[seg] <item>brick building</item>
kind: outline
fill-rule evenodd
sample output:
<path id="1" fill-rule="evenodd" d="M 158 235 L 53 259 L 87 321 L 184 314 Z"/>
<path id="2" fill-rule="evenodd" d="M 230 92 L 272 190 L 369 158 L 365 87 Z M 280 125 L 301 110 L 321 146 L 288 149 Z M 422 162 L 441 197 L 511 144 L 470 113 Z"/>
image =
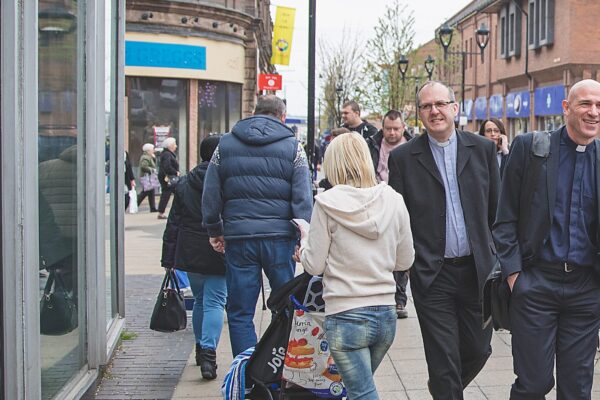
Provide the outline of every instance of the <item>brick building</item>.
<path id="1" fill-rule="evenodd" d="M 491 117 L 498 117 L 504 121 L 511 138 L 520 133 L 532 130 L 547 130 L 556 128 L 563 123 L 561 104 L 571 86 L 577 81 L 587 78 L 598 79 L 600 42 L 593 40 L 600 32 L 600 26 L 594 17 L 600 14 L 600 2 L 577 0 L 475 0 L 447 20 L 448 25 L 455 29 L 450 49 L 459 52 L 477 52 L 476 31 L 484 22 L 490 32 L 489 43 L 485 49 L 483 59 L 478 55 L 465 54 L 465 111 L 468 122 L 465 129 L 477 131 L 482 120 Z M 457 100 L 461 100 L 461 55 L 449 56 L 446 63 L 438 63 L 437 77 L 453 86 L 456 92 Z"/>
<path id="2" fill-rule="evenodd" d="M 274 67 L 270 64 L 271 52 L 272 24 L 269 10 L 270 0 L 179 0 L 175 1 L 153 0 L 126 0 L 125 64 L 126 86 L 125 146 L 129 151 L 133 165 L 137 167 L 143 143 L 152 143 L 159 147 L 166 136 L 176 137 L 179 147 L 178 151 L 182 173 L 199 163 L 199 142 L 210 134 L 228 132 L 236 121 L 253 113 L 256 95 L 257 73 L 274 73 Z"/>

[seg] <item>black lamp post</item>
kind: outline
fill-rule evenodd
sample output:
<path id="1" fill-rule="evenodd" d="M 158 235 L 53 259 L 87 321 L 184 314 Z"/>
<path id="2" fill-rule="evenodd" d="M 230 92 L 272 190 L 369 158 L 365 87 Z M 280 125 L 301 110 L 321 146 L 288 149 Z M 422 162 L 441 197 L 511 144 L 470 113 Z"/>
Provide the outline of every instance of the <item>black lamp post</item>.
<path id="1" fill-rule="evenodd" d="M 336 93 L 337 105 L 336 109 L 337 121 L 337 126 L 341 126 L 342 125 L 341 114 L 341 104 L 343 92 L 344 91 L 343 86 L 343 81 L 342 83 L 343 78 L 340 74 L 336 83 L 336 90 L 335 88 Z"/>
<path id="2" fill-rule="evenodd" d="M 426 77 L 422 76 L 405 76 L 408 68 L 409 60 L 404 56 L 406 55 L 401 55 L 398 64 L 398 69 L 400 73 L 402 82 L 403 82 L 407 79 L 415 80 L 415 128 L 418 127 L 418 114 L 417 110 L 418 96 L 418 82 Z M 435 64 L 435 60 L 429 54 L 424 62 L 424 66 L 427 73 L 427 79 L 431 80 Z"/>
<path id="3" fill-rule="evenodd" d="M 466 59 L 466 55 L 475 55 L 480 54 L 482 62 L 484 59 L 484 51 L 489 41 L 490 32 L 484 23 L 481 24 L 479 29 L 476 30 L 476 41 L 480 51 L 478 52 L 474 52 L 460 51 L 456 52 L 448 50 L 452 41 L 453 29 L 449 27 L 446 22 L 438 31 L 438 37 L 444 51 L 444 59 L 447 59 L 447 54 L 457 55 L 461 56 L 461 117 L 465 114 L 464 104 L 465 100 L 464 96 L 465 86 L 465 73 L 466 67 L 465 63 Z"/>

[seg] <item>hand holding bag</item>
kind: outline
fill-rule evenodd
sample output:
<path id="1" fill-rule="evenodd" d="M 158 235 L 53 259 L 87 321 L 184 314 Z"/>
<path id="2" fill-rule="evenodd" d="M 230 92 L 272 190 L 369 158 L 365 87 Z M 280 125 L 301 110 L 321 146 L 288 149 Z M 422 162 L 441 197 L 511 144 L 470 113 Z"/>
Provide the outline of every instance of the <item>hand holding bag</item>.
<path id="1" fill-rule="evenodd" d="M 78 326 L 78 314 L 77 305 L 73 298 L 72 294 L 67 290 L 59 272 L 53 270 L 49 274 L 40 303 L 40 333 L 46 335 L 62 335 L 72 331 Z"/>
<path id="2" fill-rule="evenodd" d="M 128 209 L 130 214 L 134 214 L 138 212 L 137 195 L 135 188 L 133 188 L 129 191 L 128 195 L 130 200 L 129 201 L 129 207 Z"/>
<path id="3" fill-rule="evenodd" d="M 166 272 L 155 304 L 150 323 L 150 329 L 161 332 L 172 332 L 185 329 L 187 324 L 187 317 L 183 294 L 180 290 L 176 275 L 172 268 L 167 268 Z"/>
<path id="4" fill-rule="evenodd" d="M 180 176 L 178 175 L 167 175 L 166 178 L 167 187 L 172 190 L 176 187 L 180 179 Z"/>

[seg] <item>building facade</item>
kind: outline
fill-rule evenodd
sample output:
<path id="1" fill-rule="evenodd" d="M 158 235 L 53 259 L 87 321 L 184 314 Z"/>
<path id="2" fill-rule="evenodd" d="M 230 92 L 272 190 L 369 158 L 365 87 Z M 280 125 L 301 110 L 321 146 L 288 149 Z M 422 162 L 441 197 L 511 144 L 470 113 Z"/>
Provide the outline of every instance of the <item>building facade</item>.
<path id="1" fill-rule="evenodd" d="M 252 114 L 257 92 L 257 73 L 274 73 L 274 67 L 270 64 L 272 29 L 268 0 L 179 0 L 175 1 L 149 0 L 127 0 L 125 56 L 126 89 L 125 142 L 133 165 L 137 167 L 144 143 L 151 143 L 160 148 L 163 140 L 170 136 L 177 138 L 180 167 L 183 173 L 200 162 L 199 147 L 201 140 L 211 134 L 228 132 L 238 120 Z"/>
<path id="2" fill-rule="evenodd" d="M 456 92 L 458 101 L 464 99 L 468 130 L 477 131 L 481 122 L 488 117 L 496 117 L 504 121 L 511 138 L 520 133 L 535 130 L 553 130 L 563 123 L 561 103 L 571 86 L 577 81 L 588 78 L 599 79 L 600 61 L 596 55 L 600 49 L 600 43 L 590 40 L 600 33 L 600 25 L 596 23 L 595 17 L 600 11 L 600 2 L 572 0 L 475 0 L 448 20 L 448 24 L 455 30 L 452 42 L 452 50 L 478 53 L 476 32 L 483 22 L 490 31 L 490 37 L 482 58 L 477 54 L 464 55 L 465 81 L 465 92 L 461 93 L 461 57 L 454 55 L 454 61 L 440 66 L 439 79 L 451 83 Z"/>
<path id="3" fill-rule="evenodd" d="M 123 275 L 123 183 L 124 179 L 123 124 L 123 45 L 125 4 L 123 0 L 30 0 L 24 1 L 1 1 L 0 6 L 0 149 L 2 181 L 1 220 L 0 310 L 1 314 L 0 369 L 0 399 L 78 399 L 97 378 L 102 366 L 108 362 L 117 343 L 124 322 Z"/>

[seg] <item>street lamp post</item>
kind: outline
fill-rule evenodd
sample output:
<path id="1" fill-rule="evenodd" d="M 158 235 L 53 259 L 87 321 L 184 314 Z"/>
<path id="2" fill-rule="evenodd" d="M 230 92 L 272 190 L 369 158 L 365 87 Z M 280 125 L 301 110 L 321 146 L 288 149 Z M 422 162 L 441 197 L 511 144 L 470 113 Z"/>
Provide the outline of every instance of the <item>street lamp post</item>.
<path id="1" fill-rule="evenodd" d="M 484 23 L 481 24 L 479 29 L 476 30 L 476 41 L 480 51 L 478 52 L 456 51 L 452 51 L 448 50 L 452 41 L 453 29 L 449 27 L 446 22 L 438 31 L 438 37 L 443 48 L 444 52 L 444 59 L 446 60 L 448 55 L 461 55 L 461 116 L 465 116 L 465 94 L 464 96 L 465 88 L 465 76 L 466 64 L 465 66 L 466 55 L 481 55 L 482 62 L 484 58 L 484 51 L 489 41 L 489 36 L 490 32 Z"/>
<path id="2" fill-rule="evenodd" d="M 341 114 L 341 104 L 343 92 L 343 88 L 342 77 L 340 74 L 336 83 L 336 90 L 335 88 L 336 93 L 337 105 L 336 109 L 337 121 L 336 120 L 337 126 L 341 126 L 342 125 Z"/>
<path id="3" fill-rule="evenodd" d="M 401 55 L 398 64 L 398 69 L 400 73 L 403 84 L 407 78 L 415 81 L 415 128 L 418 129 L 418 114 L 417 110 L 418 96 L 418 82 L 426 77 L 422 76 L 405 76 L 408 68 L 409 60 L 404 56 L 406 55 Z M 434 68 L 435 60 L 429 54 L 424 62 L 424 66 L 427 73 L 428 80 L 431 80 Z"/>

